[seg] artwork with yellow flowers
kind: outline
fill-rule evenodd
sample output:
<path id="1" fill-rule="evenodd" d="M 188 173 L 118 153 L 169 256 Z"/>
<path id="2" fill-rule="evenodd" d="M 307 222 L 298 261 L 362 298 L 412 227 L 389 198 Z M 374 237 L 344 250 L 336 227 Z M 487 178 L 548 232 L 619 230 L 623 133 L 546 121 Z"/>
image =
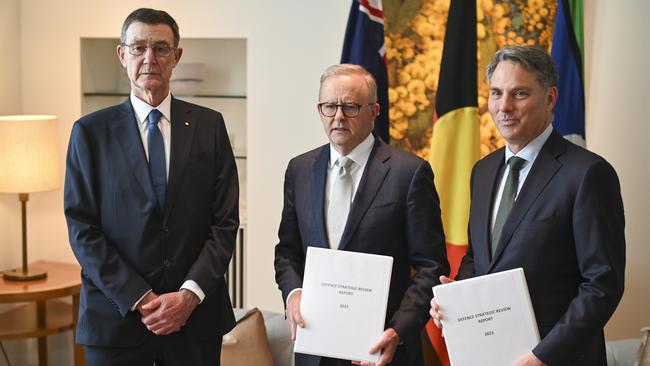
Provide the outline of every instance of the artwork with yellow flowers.
<path id="1" fill-rule="evenodd" d="M 388 94 L 390 105 L 389 111 L 391 144 L 424 158 L 428 159 L 435 108 L 435 100 L 443 48 L 445 30 L 450 0 L 384 0 L 386 54 L 389 84 Z M 504 145 L 487 110 L 488 89 L 485 76 L 485 68 L 496 51 L 505 45 L 536 45 L 550 49 L 557 4 L 556 0 L 477 0 L 478 84 L 478 104 L 480 120 L 481 157 Z"/>

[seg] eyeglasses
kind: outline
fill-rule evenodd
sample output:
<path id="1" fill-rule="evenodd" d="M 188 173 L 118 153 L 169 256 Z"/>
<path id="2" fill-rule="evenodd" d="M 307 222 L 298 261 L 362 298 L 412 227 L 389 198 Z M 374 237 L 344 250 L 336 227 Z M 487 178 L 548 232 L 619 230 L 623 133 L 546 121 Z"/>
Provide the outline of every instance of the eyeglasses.
<path id="1" fill-rule="evenodd" d="M 136 56 L 141 56 L 147 52 L 145 51 L 149 48 L 151 49 L 156 57 L 166 57 L 176 50 L 176 48 L 172 47 L 165 43 L 157 43 L 152 45 L 148 45 L 143 43 L 135 43 L 130 45 L 124 44 L 121 46 L 127 47 L 131 55 Z"/>
<path id="2" fill-rule="evenodd" d="M 360 109 L 364 106 L 371 106 L 376 103 L 368 103 L 365 105 L 354 103 L 349 103 L 337 104 L 328 102 L 318 103 L 318 109 L 321 114 L 326 117 L 334 117 L 340 107 L 345 117 L 355 117 L 359 115 Z"/>

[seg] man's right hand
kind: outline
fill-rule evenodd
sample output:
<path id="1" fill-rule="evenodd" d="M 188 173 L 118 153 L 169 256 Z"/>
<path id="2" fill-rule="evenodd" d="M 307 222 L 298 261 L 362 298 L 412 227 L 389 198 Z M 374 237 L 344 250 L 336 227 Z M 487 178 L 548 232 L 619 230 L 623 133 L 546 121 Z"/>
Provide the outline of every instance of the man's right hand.
<path id="1" fill-rule="evenodd" d="M 440 311 L 439 306 L 436 301 L 434 297 L 433 299 L 432 297 L 431 304 L 430 314 L 433 320 L 435 325 L 440 329 L 442 329 L 442 325 L 441 321 L 442 319 L 442 315 Z M 455 281 L 453 280 L 448 277 L 444 276 L 440 276 L 439 278 L 441 284 L 445 284 L 450 283 Z"/>
<path id="2" fill-rule="evenodd" d="M 286 312 L 286 316 L 289 321 L 291 329 L 291 340 L 295 342 L 296 336 L 296 331 L 297 325 L 304 329 L 305 323 L 300 312 L 300 308 L 301 296 L 302 290 L 298 290 L 290 295 L 287 301 Z"/>
<path id="3" fill-rule="evenodd" d="M 136 308 L 139 312 L 143 318 L 152 313 L 156 310 L 156 308 L 148 309 L 143 309 L 143 306 L 158 297 L 159 296 L 152 291 L 151 291 L 139 302 Z"/>

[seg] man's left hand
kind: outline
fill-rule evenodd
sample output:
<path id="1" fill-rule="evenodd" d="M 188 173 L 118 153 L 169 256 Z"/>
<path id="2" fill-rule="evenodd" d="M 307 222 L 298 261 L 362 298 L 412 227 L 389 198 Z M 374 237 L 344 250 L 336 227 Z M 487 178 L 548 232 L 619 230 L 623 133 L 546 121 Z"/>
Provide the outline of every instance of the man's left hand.
<path id="1" fill-rule="evenodd" d="M 546 366 L 543 362 L 536 357 L 532 352 L 530 352 L 521 357 L 515 362 L 514 366 Z"/>
<path id="2" fill-rule="evenodd" d="M 387 328 L 383 333 L 378 342 L 371 347 L 369 351 L 370 354 L 374 354 L 381 351 L 381 356 L 379 362 L 375 363 L 366 361 L 353 361 L 352 363 L 356 365 L 367 366 L 383 366 L 389 364 L 392 360 L 396 349 L 400 342 L 400 338 L 393 328 Z"/>
<path id="3" fill-rule="evenodd" d="M 199 303 L 199 298 L 193 293 L 186 289 L 181 289 L 180 291 L 163 294 L 142 306 L 144 310 L 155 309 L 152 313 L 142 318 L 142 321 L 150 331 L 157 335 L 167 335 L 179 331 Z"/>

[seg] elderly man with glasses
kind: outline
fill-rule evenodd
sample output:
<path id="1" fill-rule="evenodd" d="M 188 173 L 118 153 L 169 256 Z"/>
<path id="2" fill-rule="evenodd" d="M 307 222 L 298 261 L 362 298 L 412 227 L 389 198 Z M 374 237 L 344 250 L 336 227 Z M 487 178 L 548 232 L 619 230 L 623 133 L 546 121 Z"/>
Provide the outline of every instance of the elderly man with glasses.
<path id="1" fill-rule="evenodd" d="M 182 54 L 177 23 L 167 12 L 151 9 L 137 9 L 124 21 L 117 55 L 130 80 L 131 95 L 124 103 L 84 116 L 74 124 L 68 149 L 64 205 L 71 246 L 82 268 L 82 287 L 76 341 L 84 345 L 89 365 L 219 365 L 222 335 L 234 327 L 234 318 L 224 278 L 233 251 L 238 222 L 238 180 L 235 162 L 222 115 L 218 112 L 176 99 L 170 92 L 170 77 Z"/>
<path id="2" fill-rule="evenodd" d="M 428 305 L 432 295 L 431 287 L 435 285 L 440 275 L 449 273 L 438 196 L 434 186 L 432 169 L 426 161 L 388 145 L 372 133 L 375 119 L 379 112 L 375 79 L 361 66 L 345 64 L 330 67 L 323 73 L 317 107 L 329 143 L 291 160 L 285 174 L 284 206 L 275 253 L 276 279 L 286 305 L 286 315 L 292 326 L 292 336 L 295 340 L 296 326 L 304 327 L 310 319 L 303 319 L 300 312 L 301 293 L 306 249 L 311 246 L 384 255 L 394 257 L 384 333 L 370 349 L 370 353 L 383 352 L 378 365 L 402 365 L 415 366 L 423 364 L 420 333 L 428 317 Z M 351 361 L 296 354 L 296 365 L 349 365 Z"/>

